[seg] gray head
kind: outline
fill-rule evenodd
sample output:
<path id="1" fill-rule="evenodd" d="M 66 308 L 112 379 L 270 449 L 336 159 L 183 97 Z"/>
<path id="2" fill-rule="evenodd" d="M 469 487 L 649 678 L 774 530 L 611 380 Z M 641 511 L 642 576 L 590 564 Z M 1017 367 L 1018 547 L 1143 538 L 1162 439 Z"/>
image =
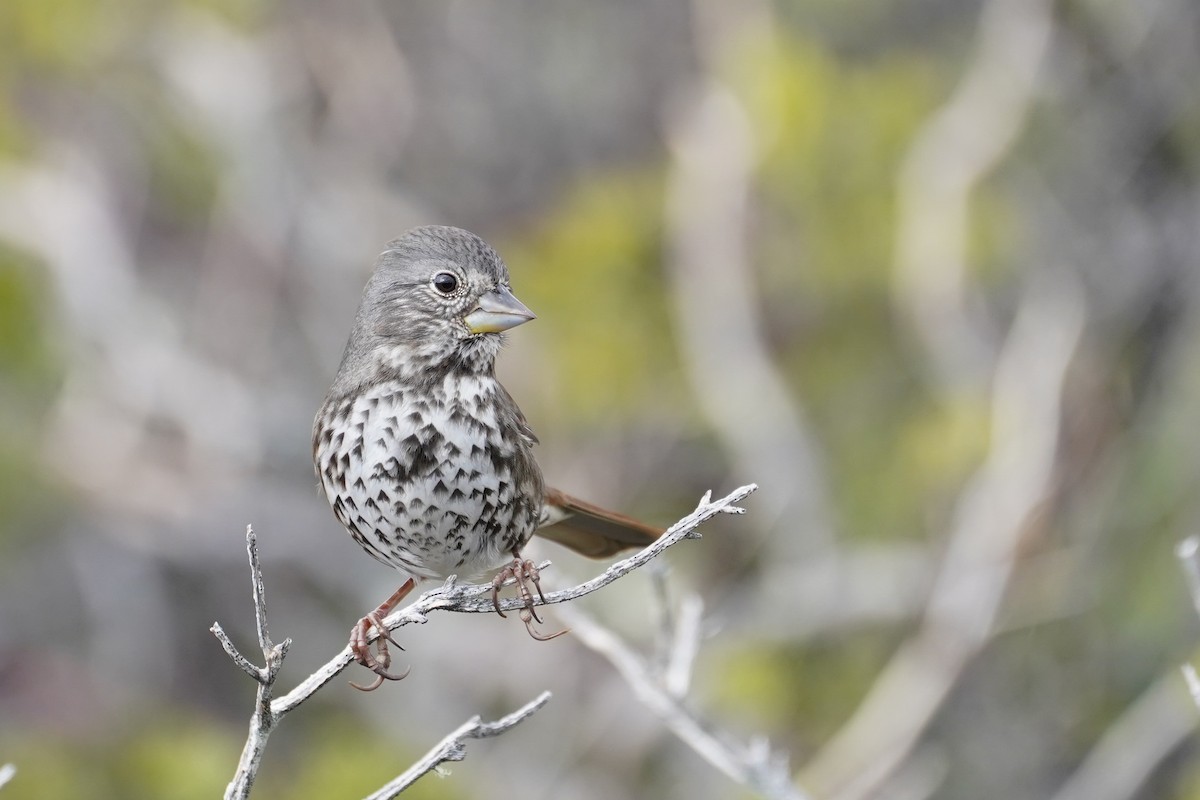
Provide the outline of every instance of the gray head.
<path id="1" fill-rule="evenodd" d="M 411 230 L 389 243 L 379 257 L 362 296 L 355 323 L 330 395 L 345 394 L 360 387 L 388 379 L 420 381 L 440 379 L 449 370 L 490 373 L 503 340 L 501 332 L 534 318 L 533 314 L 510 293 L 508 270 L 497 253 L 480 237 L 459 228 L 428 225 Z"/>

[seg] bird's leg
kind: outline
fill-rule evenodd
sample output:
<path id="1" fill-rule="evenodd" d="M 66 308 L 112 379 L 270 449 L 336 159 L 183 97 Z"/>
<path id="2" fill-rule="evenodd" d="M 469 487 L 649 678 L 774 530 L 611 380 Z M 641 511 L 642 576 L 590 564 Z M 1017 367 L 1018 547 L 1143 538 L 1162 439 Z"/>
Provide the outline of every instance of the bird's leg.
<path id="1" fill-rule="evenodd" d="M 546 602 L 540 586 L 540 573 L 537 567 L 531 560 L 524 559 L 515 548 L 513 552 L 514 560 L 500 571 L 492 581 L 492 599 L 496 612 L 502 617 L 506 617 L 499 605 L 499 590 L 507 580 L 513 579 L 517 585 L 520 596 L 525 603 L 519 614 L 530 636 L 538 641 L 546 641 L 568 633 L 568 628 L 549 635 L 540 634 L 533 627 L 533 622 L 542 623 L 534 608 L 534 600 L 530 585 L 532 585 L 542 603 Z"/>
<path id="2" fill-rule="evenodd" d="M 369 669 L 377 675 L 376 680 L 366 687 L 351 681 L 350 685 L 362 691 L 372 691 L 380 687 L 385 680 L 400 680 L 408 676 L 411 667 L 398 675 L 387 671 L 391 661 L 391 656 L 387 645 L 389 641 L 404 650 L 391 636 L 382 620 L 415 588 L 415 579 L 409 578 L 400 588 L 374 610 L 358 621 L 352 629 L 349 644 L 356 662 Z M 370 647 L 369 634 L 373 625 L 380 633 L 376 641 L 377 655 L 372 653 Z"/>

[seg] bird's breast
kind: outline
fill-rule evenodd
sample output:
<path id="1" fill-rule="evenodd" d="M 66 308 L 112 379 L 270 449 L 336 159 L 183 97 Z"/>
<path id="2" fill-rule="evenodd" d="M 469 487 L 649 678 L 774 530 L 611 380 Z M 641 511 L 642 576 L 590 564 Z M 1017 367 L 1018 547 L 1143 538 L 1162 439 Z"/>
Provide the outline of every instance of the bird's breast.
<path id="1" fill-rule="evenodd" d="M 316 437 L 315 458 L 323 486 L 337 516 L 361 545 L 378 559 L 421 577 L 444 577 L 450 574 L 475 575 L 504 561 L 507 553 L 530 538 L 540 511 L 541 497 L 531 497 L 520 473 L 528 458 L 526 442 L 504 427 L 498 399 L 502 391 L 494 380 L 470 375 L 420 389 L 394 383 L 371 387 L 358 395 L 336 402 L 324 417 L 332 421 Z"/>

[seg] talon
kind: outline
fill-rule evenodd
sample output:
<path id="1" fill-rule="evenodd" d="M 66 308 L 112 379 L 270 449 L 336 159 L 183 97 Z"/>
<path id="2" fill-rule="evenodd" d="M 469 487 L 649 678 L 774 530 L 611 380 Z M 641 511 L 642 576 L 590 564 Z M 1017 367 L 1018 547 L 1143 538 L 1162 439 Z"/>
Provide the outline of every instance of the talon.
<path id="1" fill-rule="evenodd" d="M 364 692 L 368 692 L 376 690 L 383 684 L 385 679 L 382 674 L 377 674 L 376 679 L 370 684 L 366 686 L 361 685 L 352 680 L 348 681 L 349 685 L 357 690 Z"/>
<path id="2" fill-rule="evenodd" d="M 392 637 L 391 631 L 387 628 L 378 614 L 371 614 L 369 622 L 374 625 L 379 632 L 379 641 L 387 641 L 394 645 L 398 648 L 403 651 L 404 647 Z"/>
<path id="3" fill-rule="evenodd" d="M 350 681 L 350 685 L 361 691 L 373 691 L 379 688 L 385 680 L 397 681 L 406 678 L 412 667 L 397 675 L 388 671 L 392 660 L 388 644 L 390 642 L 401 650 L 405 650 L 391 635 L 384 623 L 383 619 L 416 584 L 411 578 L 387 600 L 374 610 L 359 620 L 352 629 L 349 642 L 349 646 L 355 661 L 375 673 L 377 677 L 372 683 L 366 686 Z M 378 630 L 379 634 L 375 642 L 375 652 L 372 653 L 369 635 L 372 625 Z"/>
<path id="4" fill-rule="evenodd" d="M 408 676 L 411 671 L 411 667 L 407 668 L 402 674 L 396 675 L 386 671 L 386 665 L 377 665 L 370 667 L 377 677 L 369 686 L 363 686 L 353 681 L 348 682 L 355 689 L 365 692 L 373 691 L 382 686 L 385 680 L 396 681 L 402 680 Z"/>
<path id="5" fill-rule="evenodd" d="M 368 686 L 362 686 L 353 681 L 348 682 L 355 689 L 365 692 L 373 691 L 382 686 L 385 680 L 394 681 L 402 680 L 408 676 L 411 671 L 411 666 L 402 673 L 398 675 L 386 671 L 385 665 L 377 665 L 371 668 L 376 675 L 376 679 Z"/>
<path id="6" fill-rule="evenodd" d="M 510 574 L 511 568 L 506 568 L 502 571 L 493 579 L 492 586 L 492 600 L 495 611 L 502 619 L 507 617 L 501 609 L 499 601 L 499 591 L 504 582 L 509 577 L 516 577 Z"/>
<path id="7" fill-rule="evenodd" d="M 543 604 L 546 602 L 544 595 L 540 586 L 540 571 L 536 565 L 531 561 L 526 560 L 522 566 L 525 571 L 527 579 L 532 583 L 537 592 L 539 597 Z"/>
<path id="8" fill-rule="evenodd" d="M 564 629 L 549 635 L 538 633 L 533 626 L 533 621 L 536 617 L 532 615 L 532 609 L 523 609 L 521 616 L 523 622 L 529 635 L 534 639 L 540 641 L 548 641 L 563 635 L 569 633 L 570 629 Z M 527 611 L 531 613 L 526 614 Z"/>
<path id="9" fill-rule="evenodd" d="M 511 578 L 516 582 L 518 593 L 523 603 L 519 616 L 531 637 L 540 641 L 547 641 L 568 633 L 569 628 L 547 635 L 537 632 L 533 625 L 544 623 L 536 612 L 534 595 L 531 586 L 536 590 L 538 599 L 545 605 L 546 599 L 540 585 L 540 571 L 531 560 L 522 559 L 519 552 L 513 551 L 514 560 L 500 571 L 492 580 L 492 603 L 497 613 L 502 617 L 507 617 L 501 610 L 499 600 L 499 592 L 505 582 Z"/>

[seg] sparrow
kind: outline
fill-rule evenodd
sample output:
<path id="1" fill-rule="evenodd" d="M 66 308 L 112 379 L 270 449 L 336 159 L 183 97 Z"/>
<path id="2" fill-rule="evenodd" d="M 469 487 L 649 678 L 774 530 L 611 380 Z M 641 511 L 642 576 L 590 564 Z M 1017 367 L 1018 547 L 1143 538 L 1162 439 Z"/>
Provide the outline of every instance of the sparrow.
<path id="1" fill-rule="evenodd" d="M 594 558 L 606 558 L 628 548 L 645 547 L 660 537 L 662 530 L 547 487 L 533 449 L 538 440 L 516 402 L 495 376 L 494 367 L 506 331 L 536 318 L 513 294 L 506 266 L 496 251 L 477 235 L 455 227 L 427 226 L 414 228 L 385 246 L 365 287 L 346 348 L 328 393 L 315 418 L 312 437 L 314 463 L 320 486 L 336 518 L 366 553 L 403 574 L 401 588 L 353 626 L 349 643 L 356 661 L 377 675 L 370 686 L 353 685 L 366 692 L 407 675 L 389 673 L 391 637 L 382 620 L 422 579 L 469 578 L 500 568 L 492 583 L 492 601 L 500 616 L 499 591 L 505 580 L 514 579 L 525 605 L 521 616 L 531 637 L 546 641 L 567 631 L 544 636 L 535 629 L 534 590 L 544 602 L 537 567 L 521 554 L 534 533 Z M 374 654 L 367 639 L 372 626 L 379 631 Z"/>

